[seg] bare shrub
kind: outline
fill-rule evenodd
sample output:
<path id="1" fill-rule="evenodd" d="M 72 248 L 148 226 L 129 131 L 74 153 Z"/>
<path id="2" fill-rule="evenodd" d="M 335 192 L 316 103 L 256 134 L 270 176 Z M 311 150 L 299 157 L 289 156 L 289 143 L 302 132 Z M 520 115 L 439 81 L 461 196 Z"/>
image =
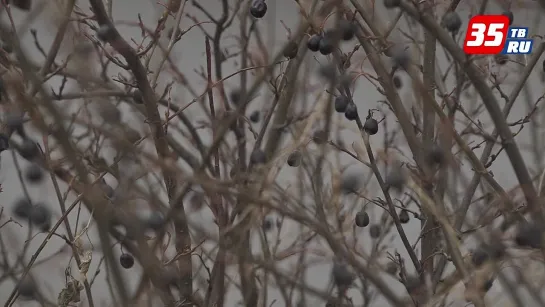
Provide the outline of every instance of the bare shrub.
<path id="1" fill-rule="evenodd" d="M 122 0 L 2 1 L 0 68 L 2 179 L 0 238 L 0 296 L 4 306 L 269 306 L 505 306 L 543 306 L 543 199 L 544 180 L 542 131 L 543 69 L 539 60 L 545 48 L 538 24 L 543 13 L 535 1 L 500 3 L 494 1 L 324 0 L 286 0 L 158 1 L 159 17 L 131 12 L 137 1 Z M 504 13 L 515 26 L 528 26 L 535 43 L 531 55 L 476 56 L 465 54 L 462 47 L 468 15 Z M 522 16 L 535 10 L 536 23 Z M 43 29 L 31 24 L 42 17 Z M 117 16 L 132 13 L 130 21 Z"/>

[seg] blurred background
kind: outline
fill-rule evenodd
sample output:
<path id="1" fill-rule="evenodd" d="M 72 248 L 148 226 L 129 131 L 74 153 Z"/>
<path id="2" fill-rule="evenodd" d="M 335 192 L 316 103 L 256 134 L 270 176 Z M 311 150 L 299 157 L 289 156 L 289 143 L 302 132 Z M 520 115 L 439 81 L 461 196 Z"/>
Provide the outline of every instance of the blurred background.
<path id="1" fill-rule="evenodd" d="M 170 92 L 171 103 L 183 107 L 196 98 L 190 87 L 200 96 L 207 86 L 202 74 L 206 65 L 204 29 L 213 34 L 214 26 L 206 15 L 189 1 L 182 1 L 186 7 L 180 28 L 186 32 L 172 51 L 171 58 L 190 86 L 182 86 L 168 68 L 159 78 L 158 94 L 169 82 L 176 81 Z M 26 13 L 12 8 L 12 16 L 25 52 L 38 64 L 45 60 L 40 48 L 47 51 L 53 42 L 59 20 L 59 8 L 67 2 L 59 0 L 34 1 L 32 13 Z M 36 264 L 30 272 L 37 281 L 44 296 L 53 302 L 65 285 L 66 266 L 71 266 L 75 275 L 78 270 L 63 239 L 54 236 L 39 255 Z M 269 0 L 267 16 L 255 23 L 260 29 L 270 57 L 280 51 L 300 22 L 299 10 L 295 0 Z M 126 40 L 140 43 L 142 36 L 138 23 L 140 19 L 147 28 L 154 29 L 164 9 L 162 0 L 113 0 L 112 10 L 116 26 Z M 386 132 L 391 137 L 395 135 L 396 145 L 401 153 L 407 153 L 407 147 L 392 115 L 383 102 L 384 98 L 369 81 L 362 77 L 354 81 L 354 100 L 362 115 L 372 108 L 382 110 L 387 122 L 371 140 L 373 148 L 381 149 Z M 13 204 L 22 197 L 22 182 L 19 178 L 17 169 L 24 169 L 29 162 L 17 156 L 16 152 L 6 151 L 1 154 L 0 182 L 3 191 L 0 195 L 0 206 L 5 208 L 0 225 L 10 217 Z M 9 223 L 0 229 L 4 245 L 3 250 L 12 264 L 20 258 L 27 264 L 45 237 L 44 233 L 33 233 L 23 256 L 22 251 L 29 237 L 27 224 Z M 534 176 L 539 175 L 543 168 L 543 109 L 539 104 L 536 123 L 527 126 L 515 137 Z M 501 2 L 489 1 L 487 13 L 501 13 L 510 8 L 514 14 L 514 26 L 527 26 L 534 35 L 544 35 L 543 13 L 535 1 L 515 2 Z M 331 254 L 323 243 L 315 242 L 309 249 L 307 279 L 309 285 L 318 289 L 330 288 Z M 514 107 L 508 122 L 519 120 L 528 114 L 538 99 L 544 95 L 543 76 L 540 59 Z M 295 98 L 314 100 L 325 87 L 316 72 L 328 59 L 318 53 L 307 53 L 302 75 L 309 78 L 297 81 L 302 88 Z M 526 57 L 511 57 L 507 64 L 499 65 L 490 58 L 480 63 L 502 80 L 502 89 L 506 94 L 519 78 L 519 74 Z M 410 44 L 414 55 L 419 56 L 418 48 L 422 48 L 423 34 L 419 27 L 402 16 L 390 37 L 393 42 Z M 192 232 L 194 245 L 206 236 L 215 237 L 217 231 L 209 209 L 198 210 L 187 209 L 191 225 L 203 227 L 210 232 L 205 234 L 201 230 Z M 50 177 L 41 184 L 27 186 L 33 200 L 46 203 L 53 209 L 56 219 L 60 216 L 57 196 Z M 340 140 L 349 148 L 364 146 L 354 123 L 345 121 L 340 114 L 335 121 L 337 127 L 331 137 Z M 511 165 L 501 152 L 491 168 L 495 179 L 508 191 L 517 184 Z M 94 281 L 92 288 L 96 306 L 114 306 L 104 267 Z M 290 245 L 299 232 L 299 225 L 288 221 L 280 230 L 276 228 L 269 233 L 270 242 L 281 241 L 279 250 Z M 226 55 L 233 54 L 240 49 L 240 22 L 236 19 L 222 37 Z M 342 171 L 344 167 L 350 166 L 349 171 L 368 178 L 371 173 L 366 167 L 357 164 L 347 155 L 342 154 L 338 162 L 331 153 L 328 157 L 332 168 Z M 367 253 L 379 253 L 378 262 L 386 263 L 386 251 L 375 251 L 367 230 L 356 229 L 350 234 L 358 239 L 356 247 Z M 102 258 L 96 232 L 92 229 L 82 240 L 84 245 L 94 250 L 88 276 L 94 274 Z M 143 133 L 148 129 L 141 116 L 126 104 L 121 104 L 122 121 Z M 83 56 L 68 63 L 75 69 L 99 76 L 101 69 L 94 56 Z M 491 306 L 511 306 L 502 284 L 497 280 L 487 295 Z M 402 81 L 401 96 L 408 108 L 420 106 L 407 75 L 398 73 Z M 504 268 L 506 272 L 529 274 L 539 284 L 543 278 L 542 265 L 527 262 L 525 267 Z M 396 10 L 386 10 L 380 0 L 374 1 L 375 19 L 384 26 L 390 24 L 398 14 Z M 271 101 L 271 93 L 264 87 L 249 106 L 247 113 L 266 109 Z M 464 22 L 461 29 L 466 29 L 468 17 L 476 12 L 481 2 L 463 0 L 457 10 Z M 81 43 L 81 39 L 73 35 L 66 37 L 57 59 L 59 64 Z M 351 71 L 374 74 L 361 49 L 352 59 Z M 398 236 L 394 230 L 384 238 L 390 252 L 397 251 L 407 259 L 406 253 Z M 139 282 L 140 267 L 136 264 L 133 269 L 123 271 L 128 288 L 133 292 Z M 297 184 L 296 172 L 290 169 L 282 169 L 278 183 L 287 189 Z M 195 289 L 204 295 L 206 274 L 195 256 Z M 10 278 L 4 278 L 0 284 L 0 303 L 4 304 L 16 283 Z M 420 222 L 415 218 L 404 226 L 410 241 L 415 243 L 420 233 Z M 164 202 L 166 196 L 156 188 L 157 179 L 147 178 L 138 182 Z M 197 2 L 214 16 L 220 16 L 222 7 L 220 1 L 207 0 Z M 234 56 L 223 63 L 223 75 L 227 76 L 240 69 L 239 56 Z M 229 285 L 225 306 L 237 306 L 241 300 L 240 290 Z M 195 123 L 207 119 L 199 106 L 193 105 L 183 112 Z M 297 256 L 278 261 L 277 267 L 290 274 L 297 267 Z M 264 63 L 263 54 L 253 38 L 248 48 L 255 64 Z M 81 101 L 67 100 L 55 102 L 64 111 L 70 113 L 81 108 Z M 453 306 L 466 306 L 461 285 L 449 296 Z M 347 199 L 346 214 L 352 216 L 365 204 L 361 200 Z M 469 109 L 480 102 L 471 88 L 461 102 Z M 267 306 L 282 306 L 283 302 L 279 293 L 273 290 L 269 293 Z M 443 73 L 450 64 L 442 48 L 438 47 L 438 66 Z M 381 195 L 373 178 L 365 191 L 370 199 Z M 472 174 L 471 167 L 462 160 L 461 182 L 470 180 Z M 224 83 L 228 92 L 239 87 L 240 77 L 232 77 Z M 396 279 L 385 275 L 390 284 L 401 296 L 406 290 Z M 379 222 L 383 210 L 369 207 L 371 222 Z M 485 112 L 477 118 L 490 133 L 493 129 Z M 363 297 L 357 288 L 348 292 L 358 307 Z M 150 200 L 137 200 L 134 209 L 143 213 Z M 85 225 L 90 217 L 82 206 L 79 218 L 80 225 Z M 61 85 L 62 79 L 54 76 L 46 85 L 56 89 Z M 442 14 L 447 6 L 447 0 L 436 0 L 438 14 Z M 238 279 L 238 269 L 232 264 L 228 270 L 229 278 Z M 325 304 L 322 300 L 308 295 L 307 305 Z M 212 141 L 208 129 L 198 131 L 206 143 Z M 89 12 L 89 3 L 78 0 L 77 5 L 82 12 Z M 477 244 L 469 234 L 466 240 L 466 252 Z M 77 91 L 79 85 L 68 81 L 66 88 L 67 93 Z M 19 300 L 14 306 L 39 306 L 34 302 Z M 161 61 L 160 52 L 155 52 L 156 56 L 150 60 L 157 68 Z M 378 295 L 376 303 L 369 306 L 388 306 Z M 112 65 L 107 74 L 112 77 L 120 72 Z M 10 20 L 4 10 L 0 21 L 7 25 Z M 254 253 L 260 253 L 259 240 L 255 238 Z M 341 46 L 345 52 L 352 51 L 353 43 Z M 215 244 L 206 242 L 203 248 L 213 251 Z M 454 190 L 463 191 L 464 183 L 456 183 Z M 76 199 L 72 193 L 67 196 L 67 205 Z M 454 80 L 446 79 L 446 85 L 452 90 Z M 105 178 L 114 188 L 118 183 L 111 178 Z M 82 303 L 77 306 L 88 306 L 82 290 Z M 41 141 L 41 136 L 35 129 L 31 134 Z M 301 108 L 311 109 L 314 104 L 301 104 Z M 117 256 L 122 252 L 118 245 L 113 247 Z M 478 204 L 471 209 L 478 213 L 482 209 Z M 478 143 L 468 138 L 468 145 L 473 146 Z M 526 306 L 537 306 L 529 298 Z M 255 79 L 253 71 L 249 73 L 250 82 Z M 70 214 L 70 220 L 75 222 L 76 214 Z M 169 43 L 164 35 L 161 39 L 163 44 Z M 65 231 L 61 225 L 58 230 L 59 235 Z M 474 150 L 479 157 L 482 147 Z M 93 31 L 87 29 L 88 36 L 94 36 Z M 66 191 L 66 185 L 61 184 L 61 192 Z M 407 37 L 418 34 L 414 41 Z M 458 41 L 461 47 L 464 33 Z M 74 32 L 79 25 L 73 24 Z M 202 22 L 195 27 L 195 21 Z"/>

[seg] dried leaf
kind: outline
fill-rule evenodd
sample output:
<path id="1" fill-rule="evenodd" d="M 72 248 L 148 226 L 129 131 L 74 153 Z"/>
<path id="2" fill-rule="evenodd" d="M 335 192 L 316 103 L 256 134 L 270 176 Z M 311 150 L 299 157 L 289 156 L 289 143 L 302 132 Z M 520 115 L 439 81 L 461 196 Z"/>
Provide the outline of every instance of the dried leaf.
<path id="1" fill-rule="evenodd" d="M 90 251 L 86 251 L 79 257 L 81 257 L 81 261 L 79 269 L 81 276 L 82 274 L 83 279 L 86 279 L 86 275 L 89 269 L 92 258 L 92 252 Z"/>
<path id="2" fill-rule="evenodd" d="M 83 289 L 83 287 L 79 281 L 73 278 L 69 278 L 71 279 L 66 283 L 65 288 L 62 289 L 58 296 L 58 307 L 67 307 L 71 303 L 76 303 L 81 301 L 80 293 Z"/>
<path id="3" fill-rule="evenodd" d="M 78 255 L 83 255 L 83 243 L 81 239 L 81 235 L 77 235 L 73 243 L 74 248 Z"/>

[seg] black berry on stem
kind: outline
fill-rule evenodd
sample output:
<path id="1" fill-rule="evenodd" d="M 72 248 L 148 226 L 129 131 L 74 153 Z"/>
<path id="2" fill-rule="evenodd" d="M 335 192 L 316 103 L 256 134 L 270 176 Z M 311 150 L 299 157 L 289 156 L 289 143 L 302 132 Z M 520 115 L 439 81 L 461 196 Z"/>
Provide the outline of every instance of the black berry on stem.
<path id="1" fill-rule="evenodd" d="M 39 150 L 36 143 L 33 140 L 29 139 L 25 139 L 21 145 L 19 149 L 19 153 L 23 158 L 27 160 L 31 160 L 35 158 L 38 154 Z"/>
<path id="2" fill-rule="evenodd" d="M 9 149 L 9 140 L 8 136 L 3 133 L 0 133 L 0 153 L 8 149 Z"/>
<path id="3" fill-rule="evenodd" d="M 375 135 L 378 131 L 378 121 L 371 117 L 369 118 L 367 118 L 365 122 L 363 127 L 365 132 L 366 132 L 370 135 Z"/>
<path id="4" fill-rule="evenodd" d="M 343 95 L 336 97 L 334 104 L 334 105 L 336 112 L 343 113 L 345 112 L 348 106 L 351 101 L 350 98 L 347 97 Z"/>
<path id="5" fill-rule="evenodd" d="M 30 221 L 32 224 L 45 231 L 49 228 L 51 220 L 51 213 L 49 209 L 46 205 L 41 203 L 38 203 L 33 206 L 32 207 L 30 213 Z"/>
<path id="6" fill-rule="evenodd" d="M 401 0 L 384 0 L 384 6 L 389 9 L 392 9 L 400 6 Z"/>
<path id="7" fill-rule="evenodd" d="M 329 36 L 325 36 L 320 40 L 319 45 L 319 49 L 320 53 L 324 55 L 328 55 L 332 53 L 334 50 L 334 45 L 332 40 Z"/>
<path id="8" fill-rule="evenodd" d="M 399 215 L 399 219 L 402 224 L 405 224 L 409 222 L 410 221 L 410 217 L 408 211 L 406 210 L 401 210 L 401 211 Z"/>
<path id="9" fill-rule="evenodd" d="M 134 264 L 134 258 L 133 256 L 129 254 L 123 253 L 120 257 L 119 259 L 120 263 L 123 268 L 128 269 L 132 268 Z"/>
<path id="10" fill-rule="evenodd" d="M 287 159 L 287 164 L 291 167 L 297 167 L 300 165 L 302 156 L 300 152 L 296 150 L 289 155 Z"/>
<path id="11" fill-rule="evenodd" d="M 369 233 L 371 238 L 376 239 L 380 237 L 381 233 L 381 226 L 378 224 L 373 224 L 369 229 Z"/>
<path id="12" fill-rule="evenodd" d="M 30 217 L 30 213 L 32 208 L 32 205 L 29 199 L 25 198 L 21 198 L 16 201 L 14 205 L 12 210 L 14 215 L 18 218 L 23 219 L 27 219 Z"/>
<path id="13" fill-rule="evenodd" d="M 334 283 L 338 288 L 343 289 L 347 288 L 347 287 L 351 286 L 355 278 L 354 274 L 351 272 L 346 264 L 336 261 L 333 265 L 332 271 L 332 275 Z"/>
<path id="14" fill-rule="evenodd" d="M 321 145 L 328 141 L 328 135 L 326 131 L 324 130 L 319 130 L 315 131 L 312 137 L 313 140 L 316 144 Z"/>
<path id="15" fill-rule="evenodd" d="M 339 25 L 339 29 L 341 33 L 342 39 L 346 41 L 352 40 L 354 38 L 356 30 L 356 27 L 354 23 L 344 19 L 341 19 Z"/>
<path id="16" fill-rule="evenodd" d="M 44 177 L 44 173 L 40 166 L 34 163 L 33 163 L 26 168 L 25 172 L 25 176 L 28 181 L 33 184 L 40 183 Z"/>
<path id="17" fill-rule="evenodd" d="M 258 123 L 260 119 L 260 112 L 257 110 L 256 110 L 252 112 L 249 117 L 250 121 L 254 123 Z"/>
<path id="18" fill-rule="evenodd" d="M 296 58 L 298 51 L 298 47 L 299 47 L 297 43 L 290 41 L 285 48 L 283 54 L 285 58 L 291 59 Z"/>
<path id="19" fill-rule="evenodd" d="M 462 21 L 460 17 L 457 12 L 451 11 L 450 11 L 445 14 L 441 23 L 443 27 L 444 27 L 450 32 L 454 34 L 457 34 L 461 27 L 462 23 Z"/>
<path id="20" fill-rule="evenodd" d="M 399 76 L 395 75 L 397 76 L 394 76 L 392 82 L 393 80 L 393 83 L 396 88 L 396 89 L 400 89 L 402 86 L 402 82 Z"/>
<path id="21" fill-rule="evenodd" d="M 35 297 L 37 289 L 36 290 L 36 285 L 29 276 L 26 276 L 20 283 L 17 290 L 21 296 L 27 299 L 31 299 Z"/>
<path id="22" fill-rule="evenodd" d="M 113 30 L 110 25 L 106 24 L 104 24 L 100 26 L 99 27 L 96 31 L 97 37 L 102 41 L 106 42 L 112 39 L 113 37 Z"/>
<path id="23" fill-rule="evenodd" d="M 355 219 L 355 223 L 357 227 L 364 227 L 368 226 L 370 221 L 369 216 L 365 211 L 361 211 L 357 213 Z"/>
<path id="24" fill-rule="evenodd" d="M 387 188 L 392 188 L 397 191 L 401 191 L 403 188 L 406 182 L 404 175 L 401 169 L 397 168 L 398 169 L 391 170 L 387 175 L 385 179 L 385 183 L 387 186 Z"/>
<path id="25" fill-rule="evenodd" d="M 264 0 L 254 0 L 250 7 L 250 14 L 255 18 L 259 18 L 257 19 L 264 17 L 267 11 L 267 5 Z"/>
<path id="26" fill-rule="evenodd" d="M 156 231 L 161 229 L 164 226 L 165 222 L 165 218 L 163 214 L 159 211 L 154 211 L 150 213 L 150 214 L 147 218 L 145 222 L 146 222 L 148 228 L 149 228 Z"/>
<path id="27" fill-rule="evenodd" d="M 356 120 L 358 117 L 358 112 L 357 107 L 354 102 L 350 102 L 346 108 L 345 111 L 345 118 L 351 121 Z"/>
<path id="28" fill-rule="evenodd" d="M 360 176 L 353 174 L 348 173 L 350 174 L 345 174 L 341 177 L 340 188 L 342 193 L 347 194 L 355 193 L 359 190 L 361 183 L 361 182 Z"/>
<path id="29" fill-rule="evenodd" d="M 24 130 L 24 119 L 22 115 L 23 114 L 15 113 L 9 113 L 6 117 L 6 125 L 9 130 L 18 134 L 22 137 L 26 137 L 26 134 Z"/>
<path id="30" fill-rule="evenodd" d="M 428 163 L 432 165 L 434 164 L 441 165 L 445 162 L 445 154 L 443 150 L 439 145 L 435 144 L 433 144 L 428 150 L 428 152 L 426 156 L 427 158 Z"/>
<path id="31" fill-rule="evenodd" d="M 319 51 L 320 47 L 320 42 L 322 38 L 320 35 L 314 34 L 316 35 L 311 36 L 307 43 L 307 48 L 313 52 L 315 52 Z"/>
<path id="32" fill-rule="evenodd" d="M 266 155 L 262 150 L 258 149 L 256 149 L 250 156 L 250 163 L 254 165 L 263 164 L 266 162 Z"/>

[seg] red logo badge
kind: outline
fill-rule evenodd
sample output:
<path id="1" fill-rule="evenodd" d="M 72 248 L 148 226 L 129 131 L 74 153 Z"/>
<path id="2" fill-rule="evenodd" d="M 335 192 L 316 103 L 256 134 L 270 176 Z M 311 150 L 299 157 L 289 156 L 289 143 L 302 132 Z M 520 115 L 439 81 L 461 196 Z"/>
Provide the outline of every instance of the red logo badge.
<path id="1" fill-rule="evenodd" d="M 470 19 L 467 30 L 463 48 L 466 54 L 479 54 L 483 55 L 488 54 L 498 54 L 503 50 L 507 37 L 509 25 L 509 20 L 507 16 L 501 15 L 477 15 Z"/>

